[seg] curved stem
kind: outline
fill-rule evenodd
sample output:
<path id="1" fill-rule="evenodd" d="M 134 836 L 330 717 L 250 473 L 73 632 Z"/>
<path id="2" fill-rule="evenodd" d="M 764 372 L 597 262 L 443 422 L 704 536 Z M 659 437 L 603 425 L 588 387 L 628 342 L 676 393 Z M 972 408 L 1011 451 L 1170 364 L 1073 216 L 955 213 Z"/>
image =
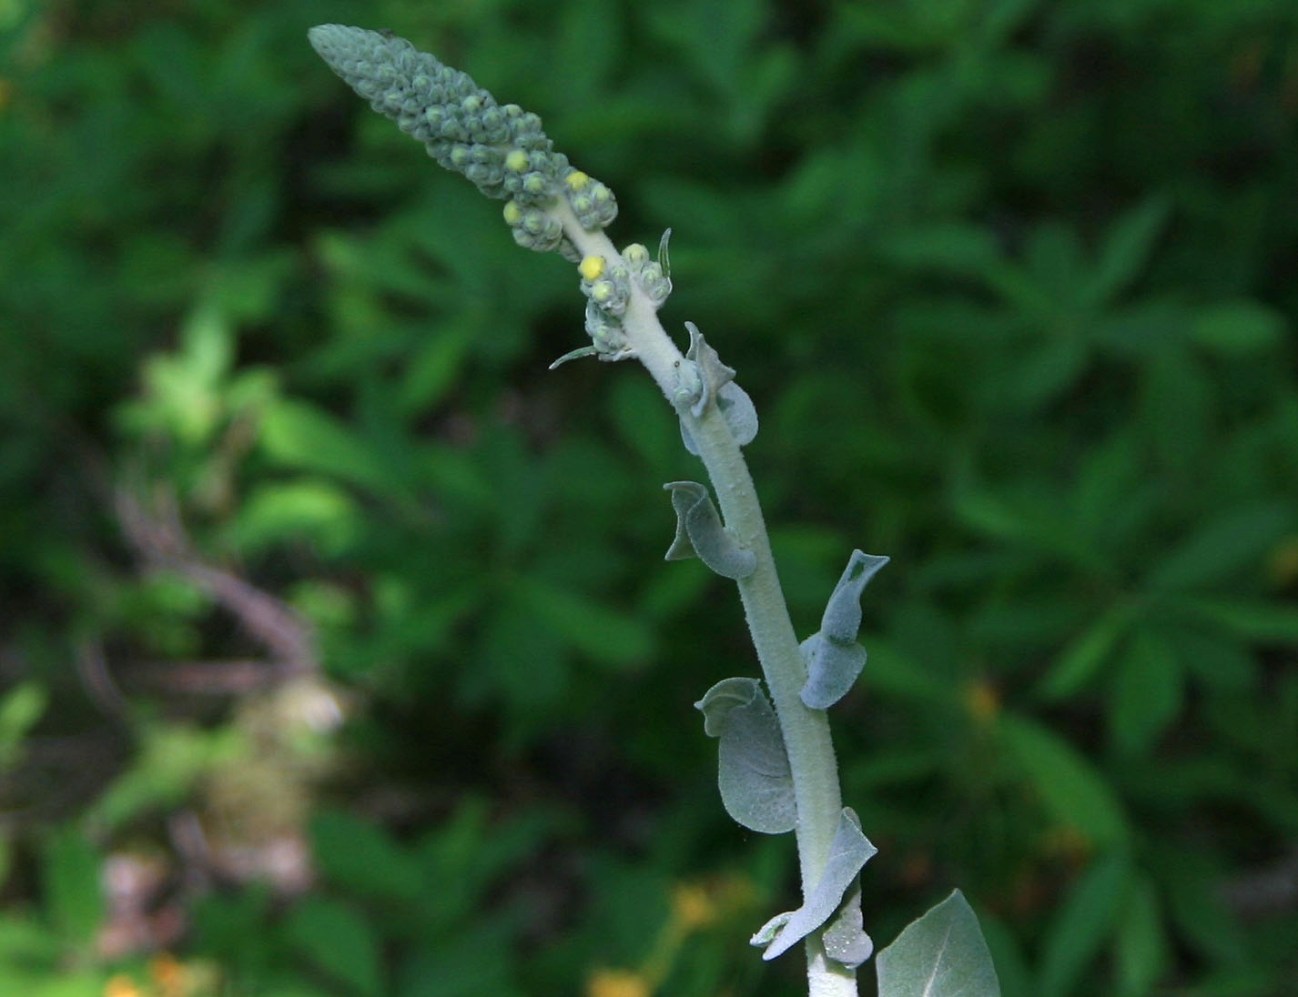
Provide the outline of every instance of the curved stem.
<path id="1" fill-rule="evenodd" d="M 758 497 L 743 455 L 718 408 L 711 404 L 698 419 L 675 402 L 676 372 L 683 357 L 657 319 L 656 307 L 634 286 L 622 324 L 628 343 L 686 424 L 711 480 L 728 530 L 739 544 L 757 555 L 754 573 L 737 582 L 747 623 L 778 717 L 792 774 L 797 812 L 796 835 L 804 897 L 810 895 L 826 867 L 842 807 L 836 759 L 825 712 L 806 708 L 798 695 L 808 675 L 781 588 Z M 826 957 L 817 931 L 806 940 L 810 997 L 857 997 L 855 973 Z M 564 225 L 565 234 L 584 255 L 602 255 L 611 263 L 620 256 L 603 231 L 584 231 L 564 203 L 555 212 Z"/>

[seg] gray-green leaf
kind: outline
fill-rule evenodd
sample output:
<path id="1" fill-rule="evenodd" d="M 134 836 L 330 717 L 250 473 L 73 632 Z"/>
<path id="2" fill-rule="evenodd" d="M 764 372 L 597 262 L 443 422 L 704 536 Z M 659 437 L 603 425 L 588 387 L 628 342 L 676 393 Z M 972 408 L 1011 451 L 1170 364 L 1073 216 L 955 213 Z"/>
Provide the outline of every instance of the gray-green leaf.
<path id="1" fill-rule="evenodd" d="M 682 388 L 690 403 L 690 413 L 696 418 L 702 417 L 713 400 L 736 441 L 741 447 L 752 441 L 757 434 L 758 422 L 755 406 L 747 393 L 734 382 L 735 371 L 721 362 L 716 350 L 708 344 L 693 322 L 685 322 L 692 341 L 684 362 L 691 374 L 682 376 Z M 682 418 L 681 432 L 684 445 L 691 454 L 698 456 L 700 452 L 686 423 Z"/>
<path id="2" fill-rule="evenodd" d="M 808 670 L 808 678 L 800 693 L 801 700 L 811 709 L 827 709 L 847 693 L 863 669 L 867 659 L 867 652 L 856 640 L 862 616 L 860 598 L 865 585 L 890 560 L 885 556 L 868 555 L 859 550 L 854 550 L 844 571 L 830 597 L 823 615 L 821 629 L 802 643 L 801 651 Z"/>
<path id="3" fill-rule="evenodd" d="M 745 446 L 756 437 L 758 429 L 758 419 L 755 407 L 749 395 L 736 383 L 732 381 L 721 386 L 717 392 L 717 406 L 731 433 L 738 445 Z M 682 441 L 687 451 L 695 456 L 699 456 L 699 450 L 684 420 L 680 422 Z"/>
<path id="4" fill-rule="evenodd" d="M 998 997 L 1000 990 L 994 966 L 975 914 L 960 891 L 956 890 L 947 898 L 905 929 L 892 944 L 880 952 L 876 960 L 879 997 Z"/>
<path id="5" fill-rule="evenodd" d="M 800 698 L 809 709 L 827 709 L 846 695 L 863 669 L 867 659 L 866 648 L 855 642 L 840 644 L 828 639 L 821 633 L 816 633 L 801 643 L 800 650 L 808 670 L 808 677 L 800 692 Z"/>
<path id="6" fill-rule="evenodd" d="M 878 851 L 863 834 L 858 817 L 851 808 L 844 808 L 831 847 L 829 859 L 819 882 L 807 897 L 802 907 L 791 913 L 780 914 L 766 923 L 751 939 L 751 944 L 758 946 L 766 945 L 763 960 L 774 959 L 826 922 L 838 911 L 848 889 L 855 883 L 862 867 Z M 859 938 L 850 951 L 859 951 Z"/>
<path id="7" fill-rule="evenodd" d="M 733 381 L 723 385 L 718 389 L 716 403 L 738 445 L 743 446 L 749 443 L 756 437 L 758 429 L 758 419 L 755 406 L 747 392 Z"/>
<path id="8" fill-rule="evenodd" d="M 725 529 L 705 487 L 697 482 L 678 481 L 668 483 L 663 487 L 671 492 L 672 503 L 677 516 L 676 534 L 665 556 L 665 560 L 683 560 L 695 555 L 717 574 L 733 579 L 742 579 L 751 574 L 757 565 L 754 552 L 740 546 Z"/>
<path id="9" fill-rule="evenodd" d="M 791 773 L 784 743 L 773 707 L 755 678 L 728 678 L 714 685 L 695 706 L 704 714 L 706 734 L 719 738 L 719 788 L 726 811 L 741 825 L 761 833 L 777 834 L 792 830 L 796 823 L 796 808 Z"/>
<path id="10" fill-rule="evenodd" d="M 849 968 L 855 968 L 867 960 L 873 952 L 873 943 L 869 935 L 864 932 L 861 905 L 861 890 L 858 876 L 855 885 L 844 901 L 836 918 L 822 934 L 822 943 L 828 956 Z"/>
<path id="11" fill-rule="evenodd" d="M 886 556 L 870 555 L 858 550 L 853 551 L 846 567 L 828 601 L 822 620 L 821 632 L 828 638 L 837 642 L 849 642 L 856 639 L 862 618 L 860 599 L 864 588 L 874 575 L 891 560 Z"/>
<path id="12" fill-rule="evenodd" d="M 733 382 L 735 371 L 721 361 L 716 350 L 708 344 L 696 325 L 691 322 L 685 322 L 692 343 L 686 352 L 686 359 L 696 365 L 700 377 L 702 389 L 692 405 L 691 412 L 696 418 L 701 416 L 709 403 L 725 385 Z"/>

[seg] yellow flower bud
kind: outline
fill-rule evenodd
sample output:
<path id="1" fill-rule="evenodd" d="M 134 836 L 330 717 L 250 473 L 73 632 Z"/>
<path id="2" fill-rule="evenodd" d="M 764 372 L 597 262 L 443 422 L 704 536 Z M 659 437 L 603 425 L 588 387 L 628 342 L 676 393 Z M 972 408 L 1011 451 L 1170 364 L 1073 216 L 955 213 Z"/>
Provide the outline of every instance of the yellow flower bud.
<path id="1" fill-rule="evenodd" d="M 507 169 L 513 172 L 520 173 L 526 171 L 531 163 L 527 153 L 520 149 L 514 149 L 507 154 L 505 158 L 504 164 Z"/>
<path id="2" fill-rule="evenodd" d="M 523 214 L 523 209 L 516 201 L 510 201 L 505 206 L 503 210 L 504 220 L 511 226 L 515 226 L 522 220 Z"/>
<path id="3" fill-rule="evenodd" d="M 584 172 L 577 170 L 567 175 L 565 182 L 569 189 L 573 191 L 579 191 L 585 188 L 590 182 L 590 177 Z"/>
<path id="4" fill-rule="evenodd" d="M 606 262 L 603 256 L 588 255 L 583 258 L 579 266 L 579 271 L 584 279 L 593 282 L 604 274 Z"/>

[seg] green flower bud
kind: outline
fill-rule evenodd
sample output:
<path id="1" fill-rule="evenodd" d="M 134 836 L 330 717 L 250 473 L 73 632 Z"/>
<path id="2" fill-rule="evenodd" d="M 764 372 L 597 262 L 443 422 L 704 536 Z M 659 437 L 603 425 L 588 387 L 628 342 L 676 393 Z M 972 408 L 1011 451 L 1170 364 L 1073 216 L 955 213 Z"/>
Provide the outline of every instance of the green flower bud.
<path id="1" fill-rule="evenodd" d="M 586 331 L 590 336 L 597 355 L 602 359 L 617 360 L 629 355 L 624 329 L 620 320 L 604 311 L 592 300 L 587 303 L 585 322 Z"/>
<path id="2" fill-rule="evenodd" d="M 564 192 L 574 213 L 584 228 L 589 231 L 604 228 L 613 221 L 617 213 L 616 201 L 610 189 L 600 182 L 587 178 L 587 182 L 574 185 L 571 174 L 565 181 Z"/>
<path id="3" fill-rule="evenodd" d="M 499 145 L 508 141 L 509 135 L 504 115 L 499 108 L 488 108 L 478 118 L 478 129 L 474 136 L 480 141 L 494 145 Z"/>
<path id="4" fill-rule="evenodd" d="M 637 242 L 625 247 L 621 252 L 632 278 L 656 308 L 661 306 L 669 295 L 671 290 L 671 283 L 659 264 L 651 261 L 647 247 Z M 592 211 L 594 208 L 594 197 L 590 198 Z"/>
<path id="5" fill-rule="evenodd" d="M 563 239 L 562 226 L 558 220 L 543 210 L 535 207 L 519 208 L 517 201 L 511 201 L 506 210 L 506 220 L 510 223 L 515 242 L 527 248 L 539 251 L 550 251 L 559 247 Z"/>
<path id="6" fill-rule="evenodd" d="M 583 258 L 582 252 L 566 237 L 561 240 L 558 250 L 559 254 L 568 261 L 575 264 L 579 264 Z"/>
<path id="7" fill-rule="evenodd" d="M 671 292 L 672 286 L 670 279 L 665 276 L 661 266 L 655 262 L 646 263 L 636 277 L 636 281 L 646 295 L 656 307 L 660 307 L 665 301 Z"/>
<path id="8" fill-rule="evenodd" d="M 649 256 L 647 248 L 641 244 L 634 243 L 625 247 L 622 251 L 622 256 L 631 267 L 637 271 L 645 265 L 649 260 Z"/>

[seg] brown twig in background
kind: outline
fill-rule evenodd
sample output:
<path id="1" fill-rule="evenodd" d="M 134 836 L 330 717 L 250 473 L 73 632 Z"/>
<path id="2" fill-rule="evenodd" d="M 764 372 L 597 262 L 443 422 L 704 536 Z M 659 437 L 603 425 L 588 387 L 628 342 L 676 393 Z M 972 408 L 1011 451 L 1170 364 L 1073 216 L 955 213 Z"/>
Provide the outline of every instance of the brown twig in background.
<path id="1" fill-rule="evenodd" d="M 195 549 L 182 522 L 174 494 L 162 487 L 153 488 L 153 501 L 147 507 L 130 488 L 118 487 L 113 494 L 117 517 L 123 533 L 146 570 L 174 572 L 192 583 L 239 622 L 245 631 L 268 651 L 269 661 L 243 660 L 166 665 L 168 684 L 176 683 L 190 691 L 240 692 L 318 671 L 319 663 L 315 635 L 309 623 L 282 600 L 258 588 L 230 570 L 209 564 Z"/>
<path id="2" fill-rule="evenodd" d="M 78 675 L 93 702 L 107 715 L 123 721 L 127 716 L 129 707 L 126 699 L 109 671 L 102 644 L 96 637 L 79 643 L 76 654 L 76 664 Z"/>

